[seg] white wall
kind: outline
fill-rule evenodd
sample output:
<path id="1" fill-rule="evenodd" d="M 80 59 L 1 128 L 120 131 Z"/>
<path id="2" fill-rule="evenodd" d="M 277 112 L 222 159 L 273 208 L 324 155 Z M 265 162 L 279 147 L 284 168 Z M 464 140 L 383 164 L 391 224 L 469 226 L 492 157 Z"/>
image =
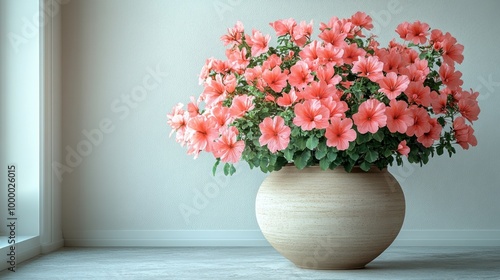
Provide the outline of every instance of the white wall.
<path id="1" fill-rule="evenodd" d="M 187 102 L 190 96 L 196 96 L 202 91 L 197 76 L 206 58 L 213 56 L 223 59 L 224 48 L 219 38 L 240 19 L 248 30 L 255 28 L 274 35 L 268 23 L 277 19 L 292 17 L 298 20 L 314 20 L 316 34 L 320 22 L 325 22 L 332 16 L 347 17 L 359 10 L 369 12 L 379 25 L 380 41 L 387 42 L 396 35 L 393 31 L 399 22 L 419 20 L 451 33 L 465 46 L 465 61 L 460 67 L 465 81 L 464 86 L 479 89 L 482 94 L 480 119 L 475 126 L 479 147 L 460 152 L 451 159 L 447 157 L 434 158 L 426 167 L 410 166 L 404 169 L 390 168 L 400 180 L 407 198 L 407 218 L 397 244 L 451 244 L 500 245 L 500 187 L 500 173 L 496 171 L 500 150 L 496 144 L 500 133 L 498 129 L 500 81 L 498 48 L 500 40 L 495 34 L 496 19 L 500 4 L 495 1 L 403 1 L 242 1 L 236 0 L 204 1 L 74 0 L 63 6 L 62 21 L 62 80 L 63 141 L 61 148 L 64 159 L 56 173 L 62 174 L 63 198 L 63 233 L 67 245 L 250 245 L 263 244 L 254 215 L 254 201 L 256 192 L 265 175 L 256 170 L 250 171 L 243 162 L 233 177 L 211 176 L 212 158 L 204 155 L 195 161 L 168 136 L 170 130 L 166 124 L 166 114 L 179 101 Z M 203 189 L 220 191 L 204 201 L 199 194 Z M 180 207 L 193 210 L 187 217 L 181 214 Z"/>

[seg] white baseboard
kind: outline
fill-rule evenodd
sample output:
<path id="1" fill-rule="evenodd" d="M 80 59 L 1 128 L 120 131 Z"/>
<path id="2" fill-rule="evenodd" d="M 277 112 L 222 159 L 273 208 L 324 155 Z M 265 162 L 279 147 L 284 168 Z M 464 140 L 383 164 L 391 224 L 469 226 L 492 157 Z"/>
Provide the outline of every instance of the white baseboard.
<path id="1" fill-rule="evenodd" d="M 81 231 L 65 232 L 64 245 L 71 247 L 80 247 L 165 247 L 210 246 L 269 246 L 269 244 L 264 238 L 262 234 L 259 230 L 162 230 L 155 231 L 140 230 L 94 230 L 90 231 Z M 402 230 L 392 246 L 500 246 L 500 230 Z"/>
<path id="2" fill-rule="evenodd" d="M 41 250 L 39 237 L 30 237 L 18 236 L 15 245 L 15 254 L 16 258 L 15 259 L 16 265 L 24 261 L 35 257 L 41 253 Z M 10 252 L 10 248 L 6 246 L 2 248 L 1 247 L 0 251 L 2 262 L 0 262 L 0 271 L 6 269 L 10 267 L 9 263 L 7 261 L 7 256 Z"/>
<path id="3" fill-rule="evenodd" d="M 64 246 L 64 240 L 61 239 L 61 240 L 55 242 L 44 244 L 41 245 L 41 253 L 43 254 L 47 254 L 57 250 L 58 249 Z"/>

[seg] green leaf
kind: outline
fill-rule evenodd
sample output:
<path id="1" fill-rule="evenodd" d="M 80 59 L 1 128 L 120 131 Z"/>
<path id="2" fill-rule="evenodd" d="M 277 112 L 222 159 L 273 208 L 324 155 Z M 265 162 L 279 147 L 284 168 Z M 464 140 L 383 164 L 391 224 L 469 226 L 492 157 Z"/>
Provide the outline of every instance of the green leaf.
<path id="1" fill-rule="evenodd" d="M 378 158 L 378 152 L 374 151 L 368 151 L 365 155 L 365 160 L 370 163 L 371 163 L 375 162 Z"/>
<path id="2" fill-rule="evenodd" d="M 286 160 L 290 162 L 293 160 L 294 153 L 295 152 L 289 149 L 285 149 L 283 153 Z"/>
<path id="3" fill-rule="evenodd" d="M 236 171 L 236 170 L 233 164 L 227 163 L 225 163 L 224 168 L 224 173 L 226 176 L 229 175 L 233 175 Z"/>
<path id="4" fill-rule="evenodd" d="M 364 171 L 368 171 L 371 167 L 371 163 L 367 162 L 368 161 L 364 161 L 360 164 L 360 168 Z"/>
<path id="5" fill-rule="evenodd" d="M 363 134 L 358 134 L 356 139 L 356 143 L 359 144 L 365 143 L 371 140 L 372 138 L 371 134 L 370 133 L 367 133 Z"/>
<path id="6" fill-rule="evenodd" d="M 306 150 L 294 158 L 294 162 L 296 166 L 298 169 L 302 169 L 306 167 L 308 162 L 311 157 L 311 152 L 308 150 Z"/>
<path id="7" fill-rule="evenodd" d="M 348 154 L 350 158 L 354 161 L 357 161 L 355 160 L 359 159 L 360 155 L 356 152 L 353 152 Z"/>
<path id="8" fill-rule="evenodd" d="M 337 152 L 331 149 L 330 149 L 327 154 L 327 157 L 328 161 L 332 162 L 336 160 L 337 158 Z"/>
<path id="9" fill-rule="evenodd" d="M 306 143 L 306 147 L 311 150 L 315 149 L 318 145 L 319 144 L 319 140 L 315 135 L 311 135 L 307 140 Z"/>
<path id="10" fill-rule="evenodd" d="M 218 167 L 218 166 L 220 163 L 220 158 L 217 158 L 216 163 L 215 161 L 214 165 L 212 169 L 212 173 L 214 177 L 216 175 L 216 171 Z"/>
<path id="11" fill-rule="evenodd" d="M 319 165 L 322 170 L 325 170 L 329 168 L 330 164 L 330 162 L 327 157 L 325 157 L 320 160 Z"/>
<path id="12" fill-rule="evenodd" d="M 384 133 L 380 128 L 374 135 L 373 133 L 373 137 L 376 141 L 381 142 L 382 142 L 382 141 L 384 138 Z"/>
<path id="13" fill-rule="evenodd" d="M 319 160 L 320 160 L 326 156 L 328 151 L 326 144 L 323 142 L 321 142 L 317 147 L 317 149 L 315 151 L 315 158 Z"/>

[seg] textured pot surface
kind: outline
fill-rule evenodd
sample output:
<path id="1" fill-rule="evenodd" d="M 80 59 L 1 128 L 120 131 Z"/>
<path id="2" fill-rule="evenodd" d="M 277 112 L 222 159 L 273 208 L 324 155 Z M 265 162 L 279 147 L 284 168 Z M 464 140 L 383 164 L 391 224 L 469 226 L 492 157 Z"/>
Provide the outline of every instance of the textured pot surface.
<path id="1" fill-rule="evenodd" d="M 350 269 L 361 268 L 381 254 L 394 240 L 402 227 L 405 213 L 405 200 L 400 185 L 386 169 L 381 171 L 373 167 L 368 173 L 356 168 L 349 174 L 341 168 L 323 171 L 318 167 L 311 167 L 299 170 L 294 166 L 286 166 L 281 170 L 270 174 L 261 185 L 256 198 L 256 218 L 263 234 L 276 250 L 299 267 L 317 269 Z"/>

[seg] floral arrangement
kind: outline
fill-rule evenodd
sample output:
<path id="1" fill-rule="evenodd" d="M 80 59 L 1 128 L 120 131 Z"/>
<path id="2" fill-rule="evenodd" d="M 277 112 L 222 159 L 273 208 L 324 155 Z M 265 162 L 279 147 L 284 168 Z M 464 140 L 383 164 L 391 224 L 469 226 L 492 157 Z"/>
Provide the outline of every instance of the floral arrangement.
<path id="1" fill-rule="evenodd" d="M 462 73 L 454 68 L 463 61 L 463 48 L 453 36 L 419 21 L 400 23 L 395 30 L 401 40 L 394 39 L 385 47 L 381 47 L 375 36 L 364 33 L 373 27 L 371 17 L 362 12 L 358 12 L 345 20 L 333 17 L 326 23 L 320 23 L 318 40 L 312 40 L 313 22 L 297 22 L 293 19 L 278 20 L 270 24 L 277 34 L 277 46 L 270 46 L 271 37 L 256 30 L 246 34 L 242 23 L 238 22 L 221 39 L 227 47 L 225 60 L 209 58 L 203 67 L 199 78 L 205 89 L 198 98 L 192 97 L 186 108 L 180 102 L 167 117 L 168 123 L 176 134 L 176 140 L 196 158 L 201 151 L 212 153 L 216 159 L 213 171 L 223 161 L 225 174 L 234 174 L 234 164 L 243 159 L 252 167 L 258 167 L 264 172 L 272 172 L 292 163 L 300 169 L 317 164 L 324 170 L 342 166 L 348 173 L 355 165 L 366 171 L 372 166 L 382 169 L 395 162 L 399 165 L 403 164 L 402 157 L 406 157 L 410 163 L 426 164 L 434 154 L 441 155 L 446 150 L 450 156 L 456 152 L 454 143 L 465 149 L 478 144 L 471 123 L 477 120 L 480 111 L 477 100 L 478 92 L 463 90 Z"/>

